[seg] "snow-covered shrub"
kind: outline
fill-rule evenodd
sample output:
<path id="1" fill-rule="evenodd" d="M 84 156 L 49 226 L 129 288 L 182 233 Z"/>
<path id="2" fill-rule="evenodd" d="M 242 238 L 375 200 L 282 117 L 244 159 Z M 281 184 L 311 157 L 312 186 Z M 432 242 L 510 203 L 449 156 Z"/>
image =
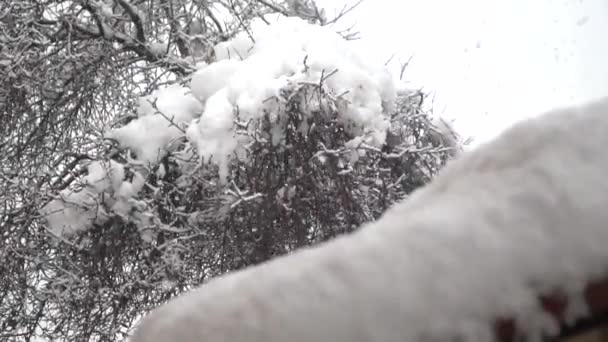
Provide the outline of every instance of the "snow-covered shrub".
<path id="1" fill-rule="evenodd" d="M 40 211 L 45 217 L 54 234 L 61 236 L 70 235 L 89 228 L 94 224 L 102 225 L 106 222 L 111 214 L 126 215 L 130 211 L 133 204 L 132 197 L 140 191 L 144 184 L 144 177 L 136 171 L 130 181 L 125 179 L 125 171 L 123 165 L 111 159 L 109 162 L 95 161 L 89 164 L 87 168 L 87 175 L 83 177 L 78 189 L 65 189 L 53 200 Z"/>
<path id="2" fill-rule="evenodd" d="M 378 215 L 387 205 L 367 204 L 378 195 L 369 194 L 369 189 L 383 187 L 380 197 L 390 195 L 390 188 L 399 187 L 403 184 L 382 184 L 387 180 L 380 173 L 399 172 L 400 163 L 410 163 L 407 155 L 427 148 L 415 145 L 421 135 L 432 137 L 437 130 L 428 122 L 421 125 L 426 132 L 405 131 L 421 127 L 410 123 L 415 120 L 428 120 L 425 114 L 400 112 L 401 103 L 417 93 L 401 93 L 399 99 L 392 77 L 384 67 L 371 65 L 361 58 L 341 36 L 327 28 L 307 23 L 300 18 L 280 18 L 270 26 L 261 19 L 253 22 L 251 30 L 215 47 L 217 61 L 208 65 L 203 63 L 192 76 L 189 89 L 176 84 L 156 91 L 140 99 L 136 118 L 125 125 L 108 131 L 107 138 L 117 141 L 119 148 L 130 150 L 132 164 L 156 170 L 161 179 L 170 171 L 180 175 L 176 188 L 183 192 L 190 193 L 193 178 L 190 170 L 197 170 L 200 164 L 207 168 L 218 167 L 217 186 L 222 187 L 230 182 L 228 188 L 222 188 L 225 208 L 213 208 L 219 216 L 233 211 L 240 205 L 257 212 L 256 206 L 264 205 L 287 188 L 292 196 L 278 196 L 278 202 L 272 205 L 273 216 L 292 210 L 288 202 L 319 197 L 318 192 L 328 191 L 327 197 L 359 215 L 337 212 L 330 227 L 350 230 Z M 72 208 L 61 212 L 61 200 L 54 200 L 44 211 L 54 210 L 48 221 L 55 231 L 72 232 L 89 228 L 95 223 L 102 223 L 108 212 L 90 208 L 84 211 L 97 219 L 79 217 Z M 279 226 L 326 231 L 326 222 L 313 223 L 299 218 L 299 222 Z M 298 215 L 319 216 L 306 213 L 314 207 L 328 207 L 319 203 L 306 203 L 307 210 L 300 209 Z M 447 147 L 424 153 L 446 152 L 452 147 L 440 141 L 430 145 Z M 80 206 L 93 207 L 82 196 L 100 195 L 101 191 L 82 194 Z M 136 190 L 122 196 L 125 201 L 136 195 L 144 184 L 139 184 Z M 257 225 L 275 226 L 277 217 L 267 222 L 259 220 Z M 419 174 L 417 186 L 431 175 L 433 169 L 424 176 Z M 117 209 L 124 219 L 131 210 Z M 392 139 L 389 149 L 386 140 L 387 133 Z M 378 169 L 373 166 L 380 161 L 384 165 Z M 440 165 L 443 160 L 437 160 L 430 165 Z M 69 202 L 79 202 L 74 194 Z M 356 190 L 347 189 L 356 184 Z M 356 180 L 361 174 L 367 177 Z M 416 169 L 425 169 L 419 164 Z"/>
<path id="3" fill-rule="evenodd" d="M 581 107 L 564 109 L 516 125 L 493 141 L 449 164 L 433 181 L 390 209 L 380 218 L 359 231 L 269 262 L 218 278 L 161 306 L 145 318 L 133 336 L 131 342 L 249 341 L 253 342 L 366 341 L 498 341 L 494 325 L 500 319 L 511 318 L 523 341 L 541 341 L 544 336 L 555 336 L 563 322 L 545 312 L 539 298 L 558 293 L 566 298 L 565 320 L 571 322 L 587 313 L 583 293 L 586 285 L 606 278 L 608 262 L 608 211 L 608 180 L 605 174 L 608 158 L 605 148 L 608 142 L 608 98 Z"/>
<path id="4" fill-rule="evenodd" d="M 274 13 L 302 15 L 310 22 L 329 23 L 334 21 L 315 6 L 314 1 L 249 1 L 245 0 L 211 1 L 56 0 L 41 6 L 38 0 L 0 1 L 0 13 L 8 14 L 0 22 L 0 74 L 0 166 L 0 340 L 81 341 L 115 341 L 123 339 L 133 317 L 160 298 L 180 291 L 182 283 L 170 289 L 171 281 L 163 281 L 165 266 L 174 261 L 180 250 L 198 247 L 185 237 L 194 238 L 175 219 L 175 209 L 166 202 L 170 195 L 178 195 L 167 186 L 151 187 L 165 173 L 167 181 L 174 177 L 172 165 L 157 164 L 156 157 L 169 154 L 172 159 L 179 153 L 186 158 L 188 151 L 158 152 L 132 160 L 140 150 L 133 146 L 133 157 L 126 153 L 125 146 L 103 138 L 107 127 L 120 128 L 137 116 L 136 110 L 144 94 L 155 97 L 171 83 L 189 84 L 189 78 L 198 65 L 214 61 L 214 45 L 231 39 L 240 31 L 248 29 L 252 19 Z M 99 193 L 85 185 L 92 164 L 102 164 L 106 170 L 115 161 L 126 171 L 122 183 L 135 185 L 136 172 L 144 178 L 146 184 L 133 196 L 124 196 L 126 205 L 111 209 L 116 193 L 113 187 Z M 180 145 L 183 138 L 174 139 L 176 130 L 159 128 L 157 117 L 138 123 L 152 137 L 146 143 L 168 140 Z M 163 245 L 160 231 L 180 232 L 186 247 Z M 187 263 L 188 279 L 199 279 L 198 257 L 194 255 Z M 116 136 L 130 134 L 128 128 Z M 180 271 L 173 266 L 165 272 Z M 196 99 L 194 106 L 203 105 Z"/>
<path id="5" fill-rule="evenodd" d="M 81 311 L 79 304 L 91 291 L 114 303 L 113 309 L 133 319 L 142 313 L 126 308 L 150 307 L 213 276 L 267 260 L 272 257 L 349 232 L 378 217 L 393 203 L 429 180 L 458 147 L 446 144 L 429 116 L 420 109 L 424 95 L 417 92 L 397 91 L 392 77 L 383 66 L 369 65 L 344 39 L 327 28 L 315 26 L 296 18 L 283 18 L 269 26 L 261 20 L 253 23 L 252 29 L 214 47 L 216 60 L 209 64 L 199 63 L 191 78 L 159 89 L 139 99 L 135 116 L 107 130 L 105 137 L 109 152 L 105 159 L 93 163 L 120 165 L 125 175 L 114 180 L 107 169 L 98 175 L 91 165 L 83 180 L 112 178 L 117 185 L 90 192 L 95 201 L 77 203 L 80 211 L 71 208 L 61 197 L 78 202 L 78 187 L 69 187 L 40 212 L 47 217 L 47 225 L 63 244 L 53 245 L 58 270 L 74 268 L 73 258 L 78 259 L 80 281 L 70 280 L 70 291 L 65 291 L 64 284 L 51 283 L 52 290 L 62 293 L 61 306 Z M 103 220 L 79 217 L 78 212 L 103 213 Z"/>

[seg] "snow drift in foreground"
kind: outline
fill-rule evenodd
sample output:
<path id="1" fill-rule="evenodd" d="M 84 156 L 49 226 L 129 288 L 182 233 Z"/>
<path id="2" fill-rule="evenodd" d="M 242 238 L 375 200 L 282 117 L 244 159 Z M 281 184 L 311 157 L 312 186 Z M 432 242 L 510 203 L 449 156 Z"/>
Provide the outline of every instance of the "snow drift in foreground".
<path id="1" fill-rule="evenodd" d="M 499 317 L 514 317 L 519 329 L 533 340 L 543 334 L 556 334 L 558 324 L 543 312 L 537 300 L 539 294 L 562 290 L 569 298 L 568 316 L 571 320 L 586 313 L 581 293 L 585 284 L 605 275 L 608 264 L 608 209 L 608 177 L 604 174 L 608 164 L 608 102 L 608 98 L 582 107 L 559 110 L 516 125 L 491 142 L 449 164 L 431 183 L 388 211 L 382 218 L 353 234 L 253 267 L 221 277 L 158 308 L 145 318 L 132 337 L 131 342 L 196 342 L 200 341 L 247 342 L 343 342 L 366 341 L 386 342 L 419 341 L 493 341 L 492 321 Z"/>

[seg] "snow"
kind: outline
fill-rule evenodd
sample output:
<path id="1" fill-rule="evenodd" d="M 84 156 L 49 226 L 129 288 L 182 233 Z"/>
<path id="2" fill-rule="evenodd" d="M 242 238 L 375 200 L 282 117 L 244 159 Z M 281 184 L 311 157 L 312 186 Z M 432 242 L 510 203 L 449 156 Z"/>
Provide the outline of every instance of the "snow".
<path id="1" fill-rule="evenodd" d="M 97 193 L 88 189 L 84 189 L 79 192 L 68 192 L 64 193 L 58 199 L 54 199 L 41 210 L 42 215 L 44 216 L 52 232 L 58 236 L 69 236 L 88 229 L 95 223 L 102 223 L 107 219 L 107 215 L 97 202 Z"/>
<path id="2" fill-rule="evenodd" d="M 258 120 L 267 114 L 275 124 L 272 130 L 272 142 L 280 144 L 283 131 L 280 117 L 287 115 L 282 109 L 279 97 L 281 90 L 292 88 L 303 83 L 324 84 L 328 91 L 341 99 L 340 118 L 352 134 L 363 137 L 366 142 L 377 146 L 384 142 L 388 121 L 387 113 L 391 111 L 396 97 L 396 90 L 391 74 L 382 66 L 370 65 L 338 34 L 325 27 L 310 24 L 298 18 L 267 16 L 272 25 L 268 25 L 261 19 L 254 20 L 250 34 L 243 32 L 230 41 L 219 43 L 215 48 L 217 61 L 211 64 L 199 63 L 190 83 L 190 89 L 176 85 L 158 90 L 151 95 L 140 100 L 137 119 L 122 127 L 109 132 L 107 136 L 117 140 L 122 147 L 130 148 L 136 155 L 138 160 L 154 165 L 170 148 L 171 142 L 185 136 L 196 149 L 200 159 L 214 161 L 220 168 L 220 179 L 226 180 L 230 160 L 236 155 L 242 157 L 246 155 L 239 149 L 248 142 L 246 137 L 236 137 L 234 121 L 248 122 Z M 309 115 L 313 115 L 319 104 L 312 102 L 308 103 Z M 151 105 L 156 100 L 157 110 Z"/>
<path id="3" fill-rule="evenodd" d="M 539 295 L 562 293 L 568 297 L 567 313 L 570 322 L 586 312 L 582 293 L 584 286 L 605 276 L 608 263 L 608 210 L 608 179 L 605 174 L 608 158 L 605 148 L 608 144 L 608 101 L 607 97 L 584 106 L 563 109 L 517 124 L 493 141 L 463 154 L 441 171 L 431 183 L 415 192 L 406 200 L 394 206 L 378 220 L 349 235 L 252 267 L 220 277 L 159 307 L 143 319 L 130 342 L 242 341 L 259 342 L 362 341 L 494 341 L 493 322 L 499 318 L 513 318 L 526 341 L 540 341 L 541 334 L 556 335 L 559 324 L 541 309 Z"/>
<path id="4" fill-rule="evenodd" d="M 387 115 L 396 97 L 396 89 L 390 74 L 385 68 L 367 64 L 341 36 L 327 28 L 310 24 L 298 18 L 275 18 L 271 26 L 258 19 L 252 23 L 251 38 L 248 33 L 240 33 L 232 40 L 218 44 L 215 48 L 217 62 L 203 67 L 192 76 L 191 88 L 195 97 L 205 103 L 205 109 L 199 121 L 189 127 L 187 138 L 196 147 L 201 158 L 208 159 L 213 156 L 223 173 L 221 178 L 225 178 L 225 171 L 231 155 L 246 141 L 235 137 L 233 123 L 237 118 L 243 122 L 255 121 L 268 114 L 275 123 L 272 136 L 274 144 L 280 143 L 282 134 L 281 116 L 286 115 L 278 102 L 280 91 L 303 83 L 316 84 L 323 83 L 328 91 L 341 99 L 342 106 L 339 117 L 351 133 L 365 138 L 369 144 L 382 145 L 389 124 Z M 308 115 L 314 115 L 315 104 L 310 102 Z"/>
<path id="5" fill-rule="evenodd" d="M 259 18 L 253 21 L 251 30 L 215 46 L 216 61 L 210 64 L 199 63 L 188 88 L 177 84 L 154 91 L 151 95 L 140 98 L 137 110 L 137 118 L 125 125 L 106 132 L 106 138 L 114 139 L 121 148 L 128 149 L 135 155 L 128 162 L 151 170 L 169 152 L 177 152 L 176 147 L 186 141 L 194 149 L 199 161 L 211 161 L 219 166 L 219 181 L 227 181 L 230 162 L 235 158 L 242 160 L 248 156 L 244 148 L 250 141 L 250 136 L 236 133 L 235 121 L 245 124 L 254 123 L 267 115 L 273 124 L 267 139 L 276 145 L 284 143 L 285 99 L 280 96 L 284 91 L 291 92 L 304 84 L 324 87 L 324 91 L 338 100 L 338 118 L 349 132 L 359 141 L 378 146 L 384 142 L 389 122 L 388 116 L 396 97 L 396 87 L 387 68 L 368 63 L 351 44 L 329 28 L 310 24 L 296 17 L 288 18 L 277 15 L 265 16 L 270 25 Z M 125 217 L 139 206 L 135 198 L 144 181 L 136 176 L 133 182 L 122 182 L 122 177 L 117 177 L 112 184 L 106 183 L 78 192 L 67 190 L 60 194 L 69 204 L 57 198 L 43 209 L 52 230 L 69 235 L 90 228 L 94 222 L 103 222 L 112 213 Z M 303 115 L 318 115 L 325 104 L 316 99 L 306 99 L 302 96 Z M 101 164 L 93 163 L 85 180 L 93 178 L 105 179 L 107 175 Z M 151 224 L 146 215 L 137 214 L 135 218 L 143 227 Z M 149 46 L 155 53 L 162 50 L 162 43 L 155 43 Z M 101 200 L 100 194 L 110 192 L 109 200 Z M 190 163 L 183 163 L 187 169 Z"/>
<path id="6" fill-rule="evenodd" d="M 112 7 L 112 3 L 110 2 L 103 1 L 100 6 L 100 13 L 107 18 L 112 18 L 114 15 Z"/>
<path id="7" fill-rule="evenodd" d="M 150 52 L 154 55 L 158 57 L 166 55 L 168 47 L 167 44 L 159 42 L 154 42 L 149 45 Z"/>
<path id="8" fill-rule="evenodd" d="M 138 109 L 138 119 L 132 121 L 126 125 L 108 132 L 107 137 L 117 140 L 123 148 L 128 148 L 135 153 L 138 160 L 147 163 L 154 165 L 165 155 L 170 143 L 183 136 L 184 127 L 179 126 L 187 124 L 202 112 L 202 104 L 194 98 L 189 89 L 178 85 L 173 85 L 166 88 L 159 89 L 149 96 L 140 98 Z"/>
<path id="9" fill-rule="evenodd" d="M 191 83 L 191 90 L 198 100 L 204 103 L 209 97 L 221 89 L 225 87 L 227 82 L 235 73 L 239 71 L 241 64 L 235 60 L 221 60 L 217 62 L 209 65 L 203 63 L 201 70 L 197 71 L 194 77 L 198 80 Z"/>
<path id="10" fill-rule="evenodd" d="M 69 236 L 89 229 L 94 224 L 102 224 L 109 218 L 108 209 L 118 214 L 127 215 L 132 207 L 132 198 L 140 191 L 144 184 L 144 178 L 140 173 L 135 172 L 132 181 L 125 181 L 125 171 L 123 165 L 112 160 L 107 162 L 101 161 L 94 161 L 87 166 L 87 174 L 81 181 L 81 189 L 66 189 L 60 192 L 59 196 L 51 201 L 41 209 L 41 213 L 45 218 L 51 231 L 58 236 Z"/>
<path id="11" fill-rule="evenodd" d="M 198 124 L 191 124 L 187 131 L 186 135 L 191 142 L 195 143 L 200 156 L 204 158 L 217 157 L 215 161 L 219 164 L 221 177 L 224 179 L 227 177 L 228 157 L 232 151 L 236 148 L 237 143 L 236 138 L 231 130 L 232 126 L 234 106 L 226 99 L 226 89 L 214 94 L 207 100 L 204 112 L 200 119 Z"/>

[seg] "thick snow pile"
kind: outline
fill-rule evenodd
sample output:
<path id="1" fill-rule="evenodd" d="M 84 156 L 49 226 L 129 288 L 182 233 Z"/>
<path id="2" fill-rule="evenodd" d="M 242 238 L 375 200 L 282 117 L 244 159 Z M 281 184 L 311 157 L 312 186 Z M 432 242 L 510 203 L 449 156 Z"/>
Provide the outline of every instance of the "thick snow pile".
<path id="1" fill-rule="evenodd" d="M 94 223 L 101 224 L 109 218 L 108 211 L 110 210 L 116 214 L 126 216 L 135 203 L 132 198 L 144 186 L 144 177 L 139 173 L 135 172 L 132 181 L 125 181 L 125 169 L 121 164 L 114 161 L 107 162 L 95 161 L 88 165 L 87 169 L 88 173 L 81 181 L 81 188 L 77 190 L 65 189 L 54 199 L 41 210 L 41 214 L 45 216 L 51 230 L 58 236 L 68 236 L 89 229 Z"/>
<path id="2" fill-rule="evenodd" d="M 608 158 L 605 148 L 608 144 L 608 102 L 607 98 L 585 107 L 563 110 L 516 125 L 500 137 L 451 163 L 427 186 L 415 192 L 408 200 L 395 206 L 377 221 L 351 235 L 219 278 L 160 307 L 145 318 L 132 338 L 132 342 L 240 341 L 293 342 L 328 341 L 341 342 L 364 341 L 494 341 L 493 322 L 499 318 L 514 318 L 519 330 L 532 341 L 538 341 L 541 334 L 556 334 L 558 323 L 542 311 L 539 295 L 560 292 L 568 297 L 567 315 L 570 320 L 584 314 L 586 309 L 581 294 L 585 285 L 606 275 L 608 268 L 608 210 L 608 179 L 605 174 Z"/>

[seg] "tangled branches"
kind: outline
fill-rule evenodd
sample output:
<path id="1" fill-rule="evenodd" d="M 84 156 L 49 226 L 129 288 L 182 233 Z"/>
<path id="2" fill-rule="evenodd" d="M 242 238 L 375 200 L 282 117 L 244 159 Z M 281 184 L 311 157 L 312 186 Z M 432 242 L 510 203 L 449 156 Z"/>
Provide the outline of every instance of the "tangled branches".
<path id="1" fill-rule="evenodd" d="M 216 163 L 201 163 L 185 138 L 174 142 L 178 147 L 162 158 L 161 164 L 141 170 L 142 166 L 133 163 L 129 152 L 103 138 L 105 129 L 132 121 L 137 98 L 168 82 L 185 82 L 197 63 L 213 60 L 213 46 L 248 28 L 251 19 L 270 13 L 301 16 L 313 22 L 332 23 L 309 1 L 287 1 L 284 5 L 269 1 L 125 1 L 52 1 L 24 0 L 0 3 L 0 110 L 3 120 L 0 142 L 0 184 L 2 195 L 0 214 L 0 339 L 26 342 L 38 336 L 49 340 L 92 341 L 124 340 L 135 321 L 151 307 L 218 274 L 245 267 L 352 230 L 378 217 L 388 206 L 428 180 L 455 150 L 443 132 L 438 132 L 421 109 L 423 94 L 401 93 L 385 147 L 378 148 L 356 140 L 337 118 L 342 102 L 339 94 L 328 93 L 322 84 L 298 84 L 283 90 L 275 101 L 285 114 L 278 133 L 274 119 L 267 115 L 254 122 L 235 122 L 238 134 L 249 136 L 245 158 L 232 158 L 226 183 L 221 181 Z M 90 161 L 113 161 L 124 166 L 124 178 L 134 177 L 137 169 L 145 175 L 145 183 L 133 203 L 131 212 L 119 214 L 108 211 L 108 219 L 74 236 L 64 237 L 49 230 L 38 210 L 60 191 L 84 187 L 78 184 Z"/>

